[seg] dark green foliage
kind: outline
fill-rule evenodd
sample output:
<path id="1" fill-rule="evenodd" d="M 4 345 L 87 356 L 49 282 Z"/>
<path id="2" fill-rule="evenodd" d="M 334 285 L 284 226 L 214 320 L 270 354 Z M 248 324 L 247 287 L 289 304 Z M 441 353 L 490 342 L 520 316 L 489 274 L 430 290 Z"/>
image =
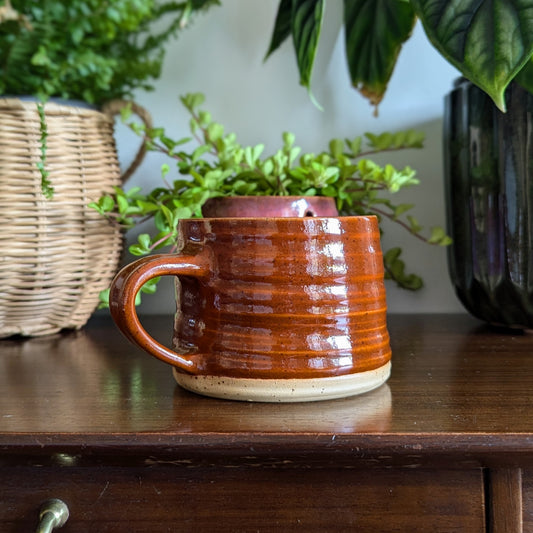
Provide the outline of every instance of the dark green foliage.
<path id="1" fill-rule="evenodd" d="M 52 97 L 82 100 L 96 105 L 115 98 L 130 97 L 135 89 L 151 89 L 150 82 L 160 75 L 165 43 L 187 24 L 192 13 L 218 3 L 218 0 L 189 0 L 180 2 L 149 0 L 44 0 L 0 0 L 0 94 L 13 95 L 34 95 L 43 100 Z"/>
<path id="2" fill-rule="evenodd" d="M 448 61 L 458 68 L 464 76 L 482 88 L 493 100 L 500 109 L 505 110 L 504 92 L 506 87 L 521 70 L 531 57 L 533 52 L 533 0 L 463 0 L 458 3 L 451 3 L 447 0 L 410 0 L 423 24 L 427 35 L 431 42 Z"/>
<path id="3" fill-rule="evenodd" d="M 533 91 L 533 0 L 464 0 L 451 2 L 447 0 L 343 0 L 344 14 L 344 27 L 347 64 L 353 86 L 375 105 L 379 103 L 385 92 L 403 43 L 408 40 L 417 17 L 421 20 L 427 37 L 444 58 L 458 69 L 462 75 L 483 89 L 501 110 L 505 109 L 504 92 L 507 86 L 514 78 L 529 90 Z M 312 16 L 297 16 L 302 12 L 309 15 L 310 5 L 318 2 L 311 0 L 280 0 L 267 57 L 287 38 L 292 35 L 301 83 L 310 90 L 312 70 L 325 9 L 315 10 Z"/>
<path id="4" fill-rule="evenodd" d="M 346 57 L 352 83 L 373 104 L 377 106 L 381 100 L 393 71 L 397 58 L 403 44 L 410 36 L 415 22 L 415 15 L 409 3 L 404 1 L 392 0 L 344 0 L 345 41 Z"/>

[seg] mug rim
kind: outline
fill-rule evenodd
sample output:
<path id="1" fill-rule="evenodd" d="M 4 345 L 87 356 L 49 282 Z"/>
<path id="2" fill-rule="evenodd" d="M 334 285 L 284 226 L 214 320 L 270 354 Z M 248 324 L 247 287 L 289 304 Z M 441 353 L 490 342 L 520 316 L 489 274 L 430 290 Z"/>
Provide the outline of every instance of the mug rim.
<path id="1" fill-rule="evenodd" d="M 298 221 L 311 220 L 316 221 L 333 219 L 342 221 L 360 219 L 373 219 L 378 220 L 377 215 L 371 214 L 366 215 L 344 215 L 335 216 L 331 215 L 329 216 L 305 216 L 301 217 L 295 216 L 260 216 L 254 217 L 250 216 L 242 217 L 196 217 L 180 219 L 180 222 L 196 222 L 205 220 L 214 221 L 231 221 L 232 223 L 236 221 L 252 221 L 263 220 L 267 221 L 278 220 L 290 221 L 293 220 Z"/>
<path id="2" fill-rule="evenodd" d="M 244 200 L 257 199 L 261 201 L 267 201 L 278 202 L 284 199 L 302 199 L 315 200 L 315 199 L 319 201 L 323 200 L 330 201 L 335 201 L 335 197 L 325 196 L 314 196 L 302 194 L 302 195 L 291 194 L 291 195 L 246 195 L 224 196 L 217 196 L 209 198 L 208 200 L 222 200 L 237 201 Z"/>

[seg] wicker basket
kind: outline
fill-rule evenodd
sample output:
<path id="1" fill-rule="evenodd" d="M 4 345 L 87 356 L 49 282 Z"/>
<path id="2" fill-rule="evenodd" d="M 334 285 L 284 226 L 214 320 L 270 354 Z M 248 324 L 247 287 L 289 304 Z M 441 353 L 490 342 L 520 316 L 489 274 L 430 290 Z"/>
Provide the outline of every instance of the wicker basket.
<path id="1" fill-rule="evenodd" d="M 46 165 L 55 194 L 50 201 L 41 193 L 41 175 L 35 165 L 40 156 L 40 120 L 36 104 L 15 98 L 0 98 L 0 338 L 17 334 L 32 336 L 51 334 L 66 328 L 78 329 L 84 325 L 97 306 L 99 292 L 108 286 L 117 268 L 122 249 L 123 235 L 87 204 L 122 182 L 113 134 L 114 128 L 113 108 L 108 112 L 54 103 L 45 104 L 46 125 L 48 130 Z M 133 165 L 138 164 L 142 156 L 142 151 Z"/>

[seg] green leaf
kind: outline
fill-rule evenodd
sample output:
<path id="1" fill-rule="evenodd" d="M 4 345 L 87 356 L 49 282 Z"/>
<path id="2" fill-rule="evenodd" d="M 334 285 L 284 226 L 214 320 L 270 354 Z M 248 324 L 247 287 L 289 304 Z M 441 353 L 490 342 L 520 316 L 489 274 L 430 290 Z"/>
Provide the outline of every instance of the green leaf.
<path id="1" fill-rule="evenodd" d="M 180 219 L 184 219 L 191 218 L 193 214 L 191 208 L 187 207 L 179 207 L 181 208 L 176 208 L 174 211 L 174 226 L 177 226 L 177 223 Z"/>
<path id="2" fill-rule="evenodd" d="M 392 145 L 393 141 L 393 137 L 391 133 L 387 132 L 382 133 L 378 135 L 367 132 L 365 135 L 368 141 L 370 146 L 375 150 L 381 151 L 389 149 Z"/>
<path id="3" fill-rule="evenodd" d="M 311 79 L 313 67 L 321 31 L 324 12 L 324 0 L 292 0 L 291 26 L 291 30 L 300 76 L 300 84 L 307 88 L 311 98 Z"/>
<path id="4" fill-rule="evenodd" d="M 291 132 L 284 131 L 282 135 L 283 142 L 284 144 L 284 148 L 289 149 L 294 144 L 295 140 L 295 135 Z"/>
<path id="5" fill-rule="evenodd" d="M 269 175 L 273 173 L 274 169 L 274 164 L 272 160 L 268 159 L 262 164 L 262 168 L 261 169 L 264 174 Z"/>
<path id="6" fill-rule="evenodd" d="M 208 139 L 211 142 L 215 142 L 222 137 L 224 133 L 224 129 L 222 125 L 217 123 L 212 122 L 214 123 L 210 123 L 207 129 L 207 133 Z"/>
<path id="7" fill-rule="evenodd" d="M 152 213 L 160 208 L 158 206 L 156 203 L 142 200 L 137 200 L 137 204 L 142 213 L 146 215 Z"/>
<path id="8" fill-rule="evenodd" d="M 289 167 L 294 162 L 300 153 L 301 152 L 301 148 L 299 147 L 292 147 L 289 153 L 288 162 Z"/>
<path id="9" fill-rule="evenodd" d="M 120 109 L 120 114 L 122 122 L 125 122 L 130 119 L 133 113 L 132 107 L 132 103 L 128 102 L 127 104 Z"/>
<path id="10" fill-rule="evenodd" d="M 207 127 L 211 121 L 211 115 L 209 112 L 205 111 L 201 111 L 198 113 L 199 125 L 202 127 Z"/>
<path id="11" fill-rule="evenodd" d="M 269 47 L 264 59 L 265 60 L 284 42 L 291 33 L 292 0 L 281 0 L 279 4 L 271 39 Z"/>
<path id="12" fill-rule="evenodd" d="M 140 236 L 139 234 L 138 241 L 142 248 L 149 250 L 148 249 L 150 248 L 150 244 L 151 240 L 149 234 L 141 234 Z"/>
<path id="13" fill-rule="evenodd" d="M 415 274 L 405 274 L 405 263 L 399 258 L 402 252 L 401 248 L 396 247 L 389 250 L 383 256 L 385 271 L 385 278 L 388 279 L 394 280 L 399 287 L 409 290 L 416 291 L 423 287 L 423 282 L 421 278 Z"/>
<path id="14" fill-rule="evenodd" d="M 71 37 L 73 41 L 76 45 L 80 44 L 82 41 L 84 36 L 84 32 L 83 31 L 80 27 L 77 27 L 73 29 L 71 33 Z"/>
<path id="15" fill-rule="evenodd" d="M 337 159 L 338 159 L 342 156 L 344 148 L 344 143 L 342 140 L 338 139 L 332 139 L 329 144 L 329 149 L 332 155 Z"/>
<path id="16" fill-rule="evenodd" d="M 344 0 L 344 14 L 346 54 L 352 85 L 375 106 L 379 104 L 383 97 L 398 57 L 402 44 L 410 37 L 416 18 L 410 3 L 403 0 Z"/>
<path id="17" fill-rule="evenodd" d="M 108 287 L 107 289 L 100 291 L 99 295 L 98 296 L 99 300 L 98 309 L 102 309 L 109 308 L 109 300 L 110 290 Z"/>
<path id="18" fill-rule="evenodd" d="M 40 46 L 37 52 L 32 56 L 31 60 L 31 64 L 35 66 L 39 66 L 44 67 L 48 66 L 50 63 L 50 58 L 48 57 L 46 48 L 42 46 Z"/>
<path id="19" fill-rule="evenodd" d="M 405 133 L 405 138 L 404 145 L 413 148 L 423 148 L 425 139 L 425 133 L 420 131 L 414 130 L 407 130 Z"/>
<path id="20" fill-rule="evenodd" d="M 155 293 L 157 289 L 157 285 L 162 277 L 156 277 L 151 279 L 144 283 L 144 285 L 140 288 L 141 292 L 148 294 L 153 294 Z"/>
<path id="21" fill-rule="evenodd" d="M 194 162 L 200 159 L 205 153 L 209 152 L 211 146 L 207 145 L 203 145 L 198 147 L 193 151 L 191 159 Z"/>
<path id="22" fill-rule="evenodd" d="M 141 135 L 146 130 L 146 126 L 144 124 L 134 123 L 130 123 L 129 126 L 133 132 L 137 134 L 137 135 Z"/>
<path id="23" fill-rule="evenodd" d="M 260 144 L 253 147 L 249 146 L 245 148 L 244 153 L 244 157 L 245 161 L 250 168 L 254 168 L 260 156 L 264 149 L 264 144 Z"/>
<path id="24" fill-rule="evenodd" d="M 138 240 L 136 244 L 129 245 L 129 250 L 132 255 L 140 256 L 148 254 L 152 251 L 151 244 L 151 237 L 147 234 L 142 234 L 138 236 Z"/>
<path id="25" fill-rule="evenodd" d="M 418 233 L 423 229 L 416 218 L 413 216 L 408 216 L 407 218 L 409 223 L 410 229 L 413 233 Z"/>
<path id="26" fill-rule="evenodd" d="M 160 211 L 162 215 L 166 221 L 169 227 L 172 227 L 174 219 L 172 211 L 167 207 L 165 205 L 161 205 L 161 211 Z"/>
<path id="27" fill-rule="evenodd" d="M 117 199 L 116 197 L 119 213 L 123 213 L 126 212 L 129 206 L 129 203 L 125 196 L 119 195 L 117 195 Z M 110 209 L 106 209 L 106 211 L 110 211 L 114 206 L 114 201 L 112 206 L 111 204 L 108 205 L 111 205 Z"/>
<path id="28" fill-rule="evenodd" d="M 141 187 L 137 186 L 135 187 L 133 187 L 130 189 L 125 193 L 126 197 L 131 198 L 133 198 L 141 192 Z"/>
<path id="29" fill-rule="evenodd" d="M 180 97 L 180 100 L 185 107 L 190 111 L 194 111 L 204 103 L 205 97 L 203 93 L 189 93 Z"/>
<path id="30" fill-rule="evenodd" d="M 443 228 L 439 227 L 433 227 L 431 231 L 431 235 L 428 240 L 428 243 L 432 244 L 436 244 L 442 246 L 447 246 L 452 243 L 452 239 L 446 234 Z"/>
<path id="31" fill-rule="evenodd" d="M 259 144 L 255 146 L 254 145 L 252 152 L 252 156 L 255 162 L 256 161 L 257 161 L 261 155 L 265 147 L 264 144 Z"/>
<path id="32" fill-rule="evenodd" d="M 428 38 L 441 54 L 465 76 L 487 93 L 501 110 L 505 111 L 504 93 L 507 86 L 524 66 L 533 53 L 533 2 L 529 0 L 464 0 L 460 2 L 445 0 L 410 0 L 414 8 L 421 20 Z"/>
<path id="33" fill-rule="evenodd" d="M 352 140 L 346 139 L 345 141 L 351 151 L 353 156 L 357 156 L 359 155 L 361 151 L 362 141 L 362 137 L 358 136 L 360 137 L 357 137 Z"/>
<path id="34" fill-rule="evenodd" d="M 393 214 L 394 218 L 398 218 L 399 217 L 406 212 L 410 210 L 414 207 L 414 204 L 400 204 L 393 208 Z"/>
<path id="35" fill-rule="evenodd" d="M 327 186 L 321 189 L 321 193 L 325 196 L 330 197 L 335 197 L 337 196 L 337 192 L 335 188 L 330 186 Z"/>
<path id="36" fill-rule="evenodd" d="M 99 201 L 99 205 L 104 212 L 108 212 L 112 211 L 115 206 L 115 203 L 112 197 L 108 195 L 104 195 L 106 196 L 101 197 Z"/>
<path id="37" fill-rule="evenodd" d="M 520 71 L 514 79 L 517 83 L 529 92 L 533 94 L 533 59 L 530 59 Z"/>
<path id="38" fill-rule="evenodd" d="M 142 256 L 150 253 L 140 246 L 136 244 L 132 244 L 129 248 L 129 252 L 133 255 L 138 256 Z"/>

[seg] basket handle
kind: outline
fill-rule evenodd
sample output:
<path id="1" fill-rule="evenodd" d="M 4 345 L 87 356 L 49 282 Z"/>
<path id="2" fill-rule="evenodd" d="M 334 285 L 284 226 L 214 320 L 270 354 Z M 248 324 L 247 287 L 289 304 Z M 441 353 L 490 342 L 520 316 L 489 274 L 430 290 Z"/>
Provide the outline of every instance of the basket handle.
<path id="1" fill-rule="evenodd" d="M 119 99 L 115 99 L 106 103 L 102 108 L 102 112 L 114 118 L 126 105 L 130 105 L 133 111 L 143 122 L 147 129 L 153 128 L 152 117 L 145 108 L 134 102 Z M 127 169 L 121 174 L 121 182 L 125 183 L 141 164 L 147 151 L 146 141 L 144 138 L 135 157 Z"/>

